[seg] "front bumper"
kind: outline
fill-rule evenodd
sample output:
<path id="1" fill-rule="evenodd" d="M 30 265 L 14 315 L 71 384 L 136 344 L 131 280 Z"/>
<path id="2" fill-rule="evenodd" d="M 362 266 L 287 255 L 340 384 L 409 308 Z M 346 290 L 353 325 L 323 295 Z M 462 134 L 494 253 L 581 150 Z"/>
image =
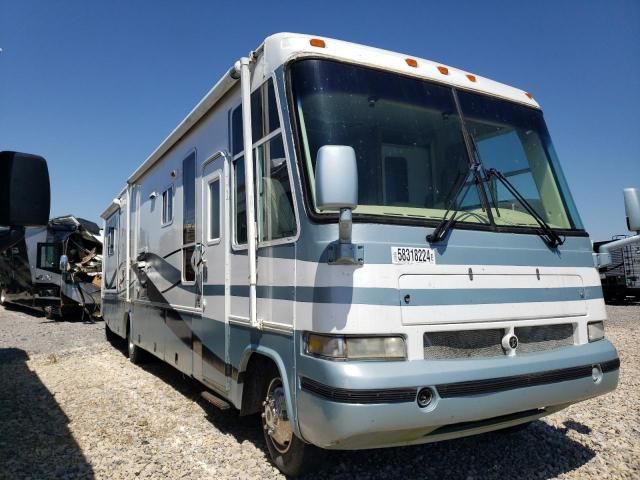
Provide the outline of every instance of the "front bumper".
<path id="1" fill-rule="evenodd" d="M 570 347 L 548 352 L 508 357 L 487 359 L 393 362 L 333 362 L 305 356 L 298 358 L 297 405 L 299 430 L 304 440 L 327 449 L 359 449 L 424 443 L 475 434 L 525 422 L 553 413 L 571 404 L 615 390 L 618 382 L 618 358 L 616 350 L 608 340 Z M 432 387 L 435 394 L 432 402 L 425 408 L 420 408 L 411 392 L 423 387 Z M 596 383 L 590 374 L 592 365 L 602 365 L 604 373 Z"/>

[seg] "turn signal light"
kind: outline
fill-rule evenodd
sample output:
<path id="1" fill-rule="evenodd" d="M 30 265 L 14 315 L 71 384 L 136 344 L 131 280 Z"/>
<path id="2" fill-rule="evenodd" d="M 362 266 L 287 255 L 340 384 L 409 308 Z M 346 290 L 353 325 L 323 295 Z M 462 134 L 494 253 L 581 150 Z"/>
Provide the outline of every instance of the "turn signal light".
<path id="1" fill-rule="evenodd" d="M 316 38 L 312 38 L 311 40 L 310 38 L 310 45 L 315 47 L 322 48 L 326 48 L 326 45 L 324 40 Z"/>

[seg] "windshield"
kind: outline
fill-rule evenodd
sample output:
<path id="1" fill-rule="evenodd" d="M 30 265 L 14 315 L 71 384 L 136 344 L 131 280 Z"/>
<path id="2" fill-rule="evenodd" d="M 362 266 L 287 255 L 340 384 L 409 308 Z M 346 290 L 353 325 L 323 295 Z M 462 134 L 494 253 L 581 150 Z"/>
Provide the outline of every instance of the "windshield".
<path id="1" fill-rule="evenodd" d="M 291 77 L 305 166 L 311 198 L 315 201 L 315 158 L 319 148 L 327 144 L 352 146 L 356 153 L 358 168 L 358 206 L 353 212 L 357 215 L 411 217 L 440 220 L 451 203 L 457 187 L 469 171 L 469 151 L 463 137 L 463 126 L 452 87 L 364 67 L 317 59 L 306 59 L 293 64 Z M 552 227 L 566 229 L 582 228 L 555 160 L 541 113 L 534 109 L 468 92 L 457 92 L 468 132 L 475 143 L 479 159 L 485 168 L 500 169 Z M 456 222 L 489 224 L 488 207 L 480 201 L 479 188 L 486 188 L 496 225 L 537 226 L 537 222 L 494 179 L 482 185 L 471 185 L 457 203 Z"/>

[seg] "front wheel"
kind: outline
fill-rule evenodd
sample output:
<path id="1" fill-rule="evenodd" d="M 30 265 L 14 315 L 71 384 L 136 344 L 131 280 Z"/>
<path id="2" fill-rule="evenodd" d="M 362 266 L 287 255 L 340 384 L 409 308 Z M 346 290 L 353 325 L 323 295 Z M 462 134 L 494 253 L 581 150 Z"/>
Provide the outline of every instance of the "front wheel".
<path id="1" fill-rule="evenodd" d="M 129 360 L 134 364 L 139 364 L 143 362 L 143 357 L 144 353 L 140 347 L 135 344 L 132 337 L 131 328 L 131 319 L 129 322 L 127 329 L 127 338 L 126 336 L 127 344 L 127 351 Z"/>
<path id="2" fill-rule="evenodd" d="M 265 439 L 272 461 L 281 472 L 289 476 L 298 476 L 309 471 L 316 466 L 322 455 L 322 450 L 312 445 L 307 444 L 297 437 L 293 431 L 287 409 L 285 393 L 281 378 L 278 374 L 273 374 L 268 384 L 262 411 L 262 423 Z"/>

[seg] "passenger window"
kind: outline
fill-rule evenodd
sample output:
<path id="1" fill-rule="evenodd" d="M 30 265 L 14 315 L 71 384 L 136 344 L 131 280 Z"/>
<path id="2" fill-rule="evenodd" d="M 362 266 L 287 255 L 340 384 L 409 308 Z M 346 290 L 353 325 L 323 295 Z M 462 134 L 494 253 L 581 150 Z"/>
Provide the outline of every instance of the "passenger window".
<path id="1" fill-rule="evenodd" d="M 270 79 L 252 93 L 251 99 L 252 107 L 252 132 L 254 151 L 256 186 L 258 202 L 257 209 L 258 235 L 259 241 L 269 241 L 294 236 L 297 230 L 293 205 L 292 192 L 284 150 L 282 136 L 279 132 L 280 125 L 273 81 Z M 232 148 L 234 155 L 234 227 L 236 244 L 241 245 L 247 243 L 244 157 L 243 159 L 242 109 L 239 105 L 231 114 L 232 132 Z"/>
<path id="2" fill-rule="evenodd" d="M 162 193 L 162 225 L 166 225 L 170 223 L 173 219 L 173 187 L 170 187 Z"/>
<path id="3" fill-rule="evenodd" d="M 269 241 L 294 236 L 296 232 L 296 225 L 291 188 L 283 144 L 281 136 L 277 136 L 261 145 L 256 150 L 256 161 L 259 170 L 257 173 L 258 181 L 258 207 L 259 237 L 260 241 Z"/>
<path id="4" fill-rule="evenodd" d="M 212 241 L 220 239 L 220 183 L 219 178 L 217 178 L 209 184 L 209 234 L 208 239 Z"/>

